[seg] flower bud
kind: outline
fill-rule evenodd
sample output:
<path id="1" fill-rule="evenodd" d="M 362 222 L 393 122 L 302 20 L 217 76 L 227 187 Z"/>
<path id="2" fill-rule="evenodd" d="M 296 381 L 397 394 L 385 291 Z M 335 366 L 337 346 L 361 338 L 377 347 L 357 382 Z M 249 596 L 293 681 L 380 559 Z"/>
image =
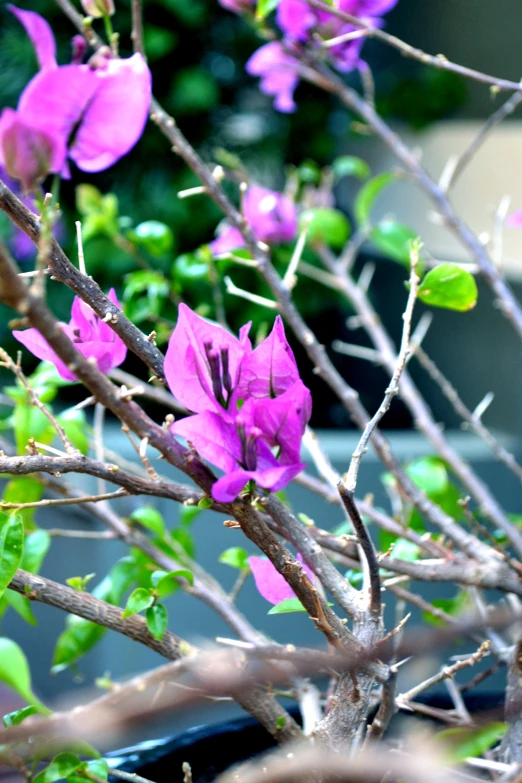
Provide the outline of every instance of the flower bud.
<path id="1" fill-rule="evenodd" d="M 87 42 L 83 36 L 79 35 L 75 35 L 72 39 L 71 43 L 72 51 L 72 57 L 71 62 L 74 64 L 81 64 L 85 53 L 88 46 Z"/>
<path id="2" fill-rule="evenodd" d="M 88 15 L 96 18 L 114 15 L 115 9 L 113 0 L 81 0 L 81 3 L 84 10 Z"/>
<path id="3" fill-rule="evenodd" d="M 0 118 L 0 162 L 4 165 L 7 172 L 12 178 L 20 181 L 26 192 L 33 191 L 36 187 L 48 174 L 53 168 L 56 160 L 57 142 L 51 134 L 41 128 L 37 128 L 23 120 L 17 112 L 11 109 L 5 109 Z"/>

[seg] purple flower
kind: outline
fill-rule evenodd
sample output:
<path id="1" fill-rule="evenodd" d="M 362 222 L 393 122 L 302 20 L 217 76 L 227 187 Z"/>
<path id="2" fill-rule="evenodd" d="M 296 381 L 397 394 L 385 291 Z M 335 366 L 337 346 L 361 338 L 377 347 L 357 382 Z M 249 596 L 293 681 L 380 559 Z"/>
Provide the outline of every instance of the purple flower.
<path id="1" fill-rule="evenodd" d="M 238 339 L 220 326 L 213 324 L 198 316 L 186 304 L 180 304 L 178 312 L 178 321 L 170 339 L 164 362 L 165 376 L 170 389 L 179 402 L 193 412 L 212 411 L 222 412 L 225 408 L 232 409 L 235 389 L 237 385 L 242 361 L 252 350 L 249 338 L 250 322 L 242 327 Z"/>
<path id="2" fill-rule="evenodd" d="M 506 226 L 513 228 L 522 228 L 522 208 L 509 215 L 506 220 Z"/>
<path id="3" fill-rule="evenodd" d="M 261 426 L 269 419 L 273 431 L 281 427 L 291 400 L 286 401 L 285 410 L 278 404 L 279 400 L 258 400 L 250 399 L 245 402 L 240 412 L 233 416 L 224 416 L 209 410 L 174 423 L 170 429 L 174 435 L 183 437 L 194 446 L 201 456 L 226 473 L 215 482 L 212 488 L 212 496 L 219 502 L 232 502 L 250 479 L 264 489 L 278 491 L 288 484 L 305 466 L 297 456 L 294 462 L 276 458 L 267 442 Z M 300 441 L 289 445 L 285 456 L 298 452 Z M 260 403 L 271 403 L 276 406 L 272 411 L 258 410 Z"/>
<path id="4" fill-rule="evenodd" d="M 42 128 L 37 120 L 27 119 L 11 108 L 5 108 L 0 117 L 0 165 L 4 167 L 10 177 L 21 182 L 25 192 L 34 191 L 39 183 L 43 181 L 50 171 L 58 171 L 62 164 L 65 153 L 65 146 L 60 138 L 55 136 L 50 130 Z"/>
<path id="5" fill-rule="evenodd" d="M 237 393 L 239 398 L 246 400 L 251 397 L 258 398 L 274 398 L 284 393 L 299 380 L 299 374 L 293 353 L 287 341 L 282 320 L 279 314 L 275 320 L 273 328 L 269 336 L 251 353 L 243 358 Z"/>
<path id="6" fill-rule="evenodd" d="M 67 154 L 82 171 L 95 172 L 108 168 L 131 149 L 141 136 L 148 114 L 151 97 L 151 74 L 140 53 L 126 59 L 113 59 L 109 52 L 105 56 L 96 58 L 91 65 L 74 64 L 63 66 L 56 65 L 54 39 L 47 23 L 39 15 L 10 6 L 10 10 L 14 13 L 25 28 L 35 48 L 41 71 L 28 83 L 20 98 L 17 114 L 25 124 L 52 136 L 60 147 L 62 156 L 60 166 L 55 158 L 49 171 L 61 171 L 62 176 L 69 176 L 66 160 Z"/>
<path id="7" fill-rule="evenodd" d="M 293 201 L 284 195 L 253 184 L 246 192 L 243 205 L 244 217 L 251 228 L 256 240 L 271 244 L 283 243 L 292 241 L 296 235 L 298 226 L 296 206 Z M 223 229 L 216 240 L 210 244 L 211 251 L 217 255 L 239 248 L 244 247 L 245 243 L 241 234 L 234 226 L 228 226 Z"/>
<path id="8" fill-rule="evenodd" d="M 300 379 L 285 392 L 274 399 L 268 398 L 254 400 L 253 411 L 253 424 L 261 430 L 263 439 L 271 448 L 276 448 L 279 462 L 283 465 L 293 465 L 299 463 L 301 442 L 306 426 L 311 416 L 312 404 L 310 392 Z"/>
<path id="9" fill-rule="evenodd" d="M 125 360 L 127 349 L 124 343 L 110 327 L 95 315 L 93 311 L 79 298 L 75 297 L 72 305 L 71 318 L 69 324 L 62 324 L 62 328 L 65 333 L 74 344 L 77 350 L 86 358 L 95 358 L 99 371 L 106 373 L 111 369 L 120 365 Z M 52 362 L 56 367 L 60 375 L 66 380 L 75 381 L 76 377 L 55 353 L 37 329 L 33 328 L 23 331 L 13 331 L 13 336 L 39 359 Z M 108 294 L 109 300 L 118 307 L 120 307 L 115 291 L 111 289 Z"/>
<path id="10" fill-rule="evenodd" d="M 246 69 L 249 75 L 261 77 L 260 88 L 263 93 L 274 96 L 274 107 L 283 113 L 290 113 L 296 110 L 296 105 L 293 96 L 294 91 L 299 81 L 299 61 L 285 52 L 281 43 L 275 41 L 264 45 L 253 54 L 247 62 Z"/>
<path id="11" fill-rule="evenodd" d="M 295 593 L 283 577 L 269 560 L 259 556 L 252 556 L 248 558 L 250 567 L 253 575 L 256 586 L 260 594 L 269 602 L 276 605 L 287 599 L 295 598 Z M 302 566 L 304 572 L 313 584 L 314 579 L 314 575 L 310 568 L 303 561 L 302 557 L 299 553 L 296 559 Z"/>

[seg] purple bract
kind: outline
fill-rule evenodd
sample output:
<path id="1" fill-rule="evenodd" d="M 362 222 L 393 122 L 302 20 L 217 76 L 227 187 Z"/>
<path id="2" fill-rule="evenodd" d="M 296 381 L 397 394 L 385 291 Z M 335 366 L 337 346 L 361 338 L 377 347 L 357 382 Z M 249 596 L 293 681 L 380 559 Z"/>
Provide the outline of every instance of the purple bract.
<path id="1" fill-rule="evenodd" d="M 276 605 L 287 599 L 295 598 L 295 593 L 282 575 L 278 572 L 273 564 L 269 560 L 259 556 L 252 556 L 248 558 L 253 577 L 257 588 L 262 597 L 272 604 Z M 314 578 L 314 574 L 308 566 L 303 563 L 302 557 L 299 553 L 296 559 L 302 566 L 304 572 L 313 584 Z"/>

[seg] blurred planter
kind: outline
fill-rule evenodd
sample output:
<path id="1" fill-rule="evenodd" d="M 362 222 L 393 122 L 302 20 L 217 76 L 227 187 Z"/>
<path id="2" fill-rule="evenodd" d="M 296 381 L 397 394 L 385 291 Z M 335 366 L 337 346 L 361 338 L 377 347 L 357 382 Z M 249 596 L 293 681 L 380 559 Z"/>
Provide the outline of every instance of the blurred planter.
<path id="1" fill-rule="evenodd" d="M 250 718 L 243 718 L 209 726 L 197 726 L 175 736 L 151 741 L 110 753 L 106 757 L 111 767 L 152 780 L 156 783 L 168 783 L 181 777 L 183 763 L 188 762 L 191 766 L 193 783 L 211 783 L 218 775 L 234 765 L 251 759 L 274 747 L 275 743 L 263 727 L 256 721 Z M 501 720 L 503 715 L 503 692 L 467 696 L 464 701 L 470 713 L 487 715 L 487 720 Z M 429 719 L 402 711 L 394 717 L 388 733 L 390 737 L 397 737 L 418 729 L 420 724 L 425 724 Z M 432 708 L 446 710 L 454 708 L 448 694 L 441 693 L 417 700 Z M 436 730 L 440 730 L 442 724 L 430 720 Z M 297 710 L 291 709 L 293 716 L 297 718 Z"/>

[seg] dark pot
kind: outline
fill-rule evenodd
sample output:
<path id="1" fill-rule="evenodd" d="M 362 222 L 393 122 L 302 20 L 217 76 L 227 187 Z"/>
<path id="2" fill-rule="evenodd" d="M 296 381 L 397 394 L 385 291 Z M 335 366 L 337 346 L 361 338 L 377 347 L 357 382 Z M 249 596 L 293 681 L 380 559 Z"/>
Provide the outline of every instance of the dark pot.
<path id="1" fill-rule="evenodd" d="M 275 746 L 274 741 L 258 722 L 250 718 L 241 718 L 214 725 L 196 727 L 176 735 L 155 741 L 149 741 L 105 755 L 110 765 L 127 772 L 138 774 L 156 783 L 168 783 L 180 779 L 183 761 L 191 765 L 194 783 L 211 783 L 219 774 L 235 764 L 248 760 Z M 480 693 L 465 696 L 466 707 L 472 715 L 482 714 L 488 720 L 502 720 L 504 693 Z M 423 703 L 433 708 L 448 710 L 452 708 L 452 703 L 447 693 L 439 693 L 425 699 Z M 389 736 L 399 735 L 406 730 L 411 713 L 400 714 L 393 719 Z M 430 720 L 416 715 L 415 720 Z M 296 710 L 291 710 L 294 717 L 298 717 Z"/>

